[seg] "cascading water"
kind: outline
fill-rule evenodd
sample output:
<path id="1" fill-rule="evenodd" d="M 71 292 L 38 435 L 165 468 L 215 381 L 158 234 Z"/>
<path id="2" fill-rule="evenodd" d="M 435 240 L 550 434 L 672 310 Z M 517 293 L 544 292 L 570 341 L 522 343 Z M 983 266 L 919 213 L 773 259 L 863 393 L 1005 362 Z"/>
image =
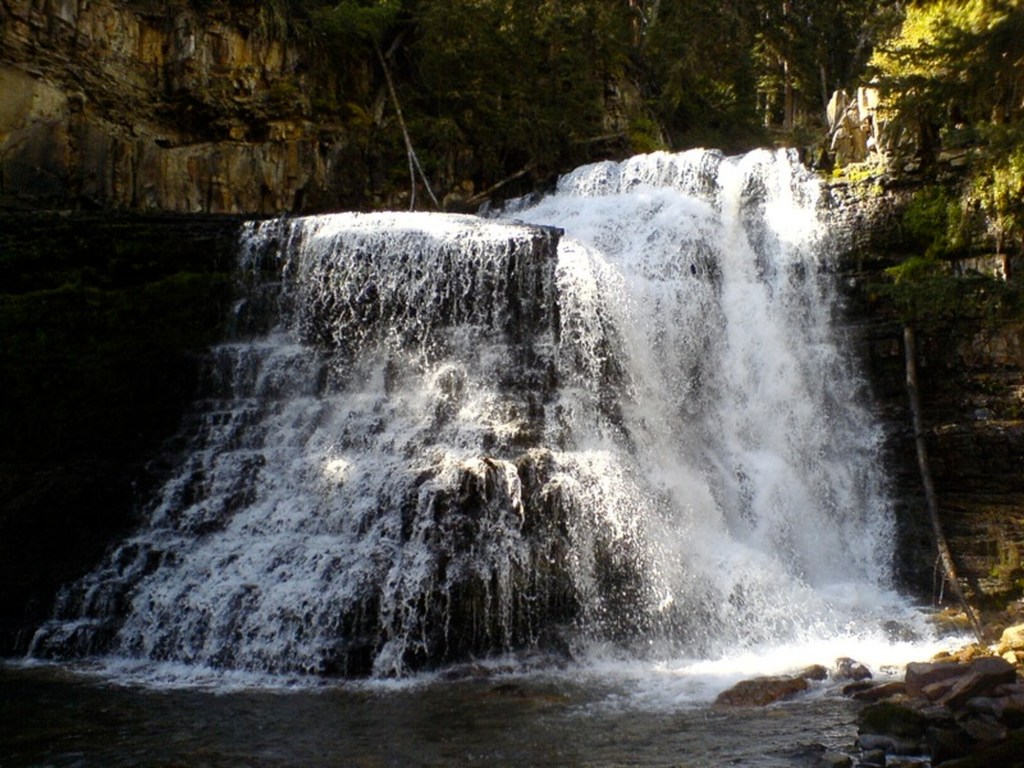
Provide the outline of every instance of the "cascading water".
<path id="1" fill-rule="evenodd" d="M 598 643 L 654 658 L 714 658 L 755 648 L 881 636 L 884 621 L 911 616 L 888 593 L 891 524 L 878 453 L 880 437 L 865 406 L 861 382 L 832 327 L 832 278 L 818 221 L 818 188 L 786 152 L 756 152 L 738 159 L 694 150 L 585 167 L 562 179 L 555 194 L 490 218 L 417 214 L 335 215 L 252 224 L 244 232 L 240 258 L 248 287 L 236 310 L 237 334 L 209 354 L 207 393 L 186 423 L 181 459 L 137 533 L 116 547 L 94 572 L 62 592 L 55 617 L 37 632 L 31 654 L 61 657 L 104 654 L 202 667 L 280 673 L 391 675 L 477 656 L 533 647 L 576 651 Z"/>

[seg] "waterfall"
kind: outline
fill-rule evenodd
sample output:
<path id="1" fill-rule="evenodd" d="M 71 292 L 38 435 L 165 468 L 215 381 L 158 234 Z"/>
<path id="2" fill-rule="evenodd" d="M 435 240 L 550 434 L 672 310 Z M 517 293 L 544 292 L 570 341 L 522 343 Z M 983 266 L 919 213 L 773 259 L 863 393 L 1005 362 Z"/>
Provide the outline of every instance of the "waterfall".
<path id="1" fill-rule="evenodd" d="M 862 380 L 834 325 L 833 267 L 820 220 L 823 205 L 815 182 L 787 152 L 758 151 L 735 159 L 704 150 L 586 166 L 561 179 L 555 194 L 516 202 L 488 217 L 429 214 L 339 214 L 247 224 L 239 248 L 240 293 L 230 338 L 207 355 L 204 392 L 182 429 L 175 466 L 135 533 L 114 547 L 92 573 L 61 591 L 54 618 L 38 630 L 29 653 L 41 657 L 110 656 L 270 674 L 393 676 L 476 657 L 533 648 L 582 655 L 595 644 L 642 656 L 703 658 L 825 637 L 877 635 L 895 610 L 889 591 L 892 521 L 879 457 L 880 433 L 872 421 Z"/>

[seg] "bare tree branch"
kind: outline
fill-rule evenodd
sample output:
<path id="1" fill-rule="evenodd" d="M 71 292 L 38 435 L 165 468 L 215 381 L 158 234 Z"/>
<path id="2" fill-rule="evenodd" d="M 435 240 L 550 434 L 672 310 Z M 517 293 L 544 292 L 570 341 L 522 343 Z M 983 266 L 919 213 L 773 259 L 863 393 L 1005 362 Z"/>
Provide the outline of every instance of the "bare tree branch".
<path id="1" fill-rule="evenodd" d="M 416 194 L 416 173 L 417 171 L 435 208 L 440 211 L 441 207 L 423 171 L 411 141 L 387 62 L 379 46 L 375 44 L 375 51 L 383 71 L 388 89 L 403 137 L 406 148 L 409 166 L 411 188 L 410 205 L 410 210 L 415 210 Z"/>
<path id="2" fill-rule="evenodd" d="M 906 375 L 906 382 L 910 405 L 919 468 L 924 488 L 926 503 L 940 560 L 944 569 L 946 580 L 965 612 L 979 643 L 985 644 L 983 628 L 967 600 L 959 582 L 953 558 L 939 518 L 937 499 L 929 465 L 921 411 L 916 363 L 915 336 L 913 328 L 909 325 L 904 327 L 904 340 Z"/>

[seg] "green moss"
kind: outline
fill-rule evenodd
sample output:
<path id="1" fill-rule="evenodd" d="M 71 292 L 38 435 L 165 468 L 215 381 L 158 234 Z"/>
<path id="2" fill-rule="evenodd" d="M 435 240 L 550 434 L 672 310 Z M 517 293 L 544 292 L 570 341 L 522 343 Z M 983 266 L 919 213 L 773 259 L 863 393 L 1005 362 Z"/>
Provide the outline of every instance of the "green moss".
<path id="1" fill-rule="evenodd" d="M 911 242 L 929 258 L 946 258 L 962 254 L 966 249 L 966 229 L 960 197 L 954 190 L 941 186 L 930 186 L 915 195 L 903 214 L 902 225 Z"/>
<path id="2" fill-rule="evenodd" d="M 923 256 L 911 256 L 904 260 L 898 265 L 885 269 L 884 273 L 898 285 L 906 285 L 919 282 L 924 279 L 942 275 L 946 272 L 946 265 L 933 256 L 927 255 Z"/>
<path id="3" fill-rule="evenodd" d="M 866 161 L 861 163 L 852 163 L 844 166 L 838 165 L 832 170 L 832 179 L 836 181 L 844 181 L 851 184 L 862 184 L 876 180 L 887 170 L 883 161 Z M 872 189 L 872 194 L 878 194 L 882 191 L 880 186 L 874 185 Z"/>
<path id="4" fill-rule="evenodd" d="M 629 130 L 629 140 L 632 151 L 636 153 L 648 153 L 667 148 L 661 136 L 661 129 L 655 120 L 643 115 L 635 115 L 630 119 Z"/>
<path id="5" fill-rule="evenodd" d="M 931 270 L 936 262 L 926 257 L 914 257 L 888 272 L 903 270 L 902 279 L 891 284 L 876 286 L 876 295 L 891 304 L 892 309 L 901 322 L 913 325 L 922 330 L 940 331 L 968 327 L 995 325 L 1024 319 L 1024 286 L 980 275 L 954 276 Z"/>

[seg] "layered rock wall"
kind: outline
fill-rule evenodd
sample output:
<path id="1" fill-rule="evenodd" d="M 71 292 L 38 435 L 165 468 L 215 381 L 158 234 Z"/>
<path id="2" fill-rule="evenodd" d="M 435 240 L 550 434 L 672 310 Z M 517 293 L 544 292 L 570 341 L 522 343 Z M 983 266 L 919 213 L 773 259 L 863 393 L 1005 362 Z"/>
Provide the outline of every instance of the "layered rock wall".
<path id="1" fill-rule="evenodd" d="M 970 310 L 980 294 L 963 291 L 963 312 L 954 311 L 941 324 L 917 328 L 917 364 L 930 467 L 936 488 L 942 525 L 970 596 L 982 607 L 997 608 L 1024 593 L 1024 319 L 1004 311 L 998 319 Z M 897 570 L 926 597 L 942 593 L 934 541 L 924 498 L 907 398 L 901 319 L 880 288 L 891 283 L 883 271 L 916 252 L 901 225 L 903 211 L 919 187 L 905 181 L 899 186 L 884 189 L 873 180 L 862 184 L 833 186 L 831 193 L 846 303 L 844 317 L 861 353 L 887 437 L 886 447 L 901 534 Z M 970 259 L 971 266 L 999 261 L 993 258 Z"/>
<path id="2" fill-rule="evenodd" d="M 292 32 L 272 4 L 237 2 L 219 14 L 198 10 L 183 0 L 166 3 L 137 0 L 5 0 L 0 7 L 0 161 L 0 208 L 73 207 L 192 213 L 273 213 L 310 209 L 356 201 L 364 192 L 364 157 L 350 145 L 343 125 L 327 110 L 315 110 L 309 93 L 333 94 L 338 87 L 330 70 L 318 66 L 315 47 Z"/>

